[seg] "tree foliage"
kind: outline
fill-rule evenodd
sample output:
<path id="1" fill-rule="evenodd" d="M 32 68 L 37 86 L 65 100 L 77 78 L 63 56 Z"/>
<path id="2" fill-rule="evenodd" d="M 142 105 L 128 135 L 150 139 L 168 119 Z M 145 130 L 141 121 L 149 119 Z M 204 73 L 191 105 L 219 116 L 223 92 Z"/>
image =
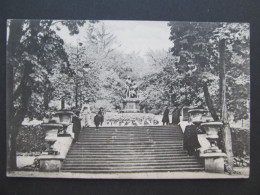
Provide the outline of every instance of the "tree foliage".
<path id="1" fill-rule="evenodd" d="M 174 56 L 180 56 L 180 61 L 176 64 L 177 70 L 180 74 L 184 75 L 183 79 L 189 81 L 187 84 L 196 90 L 196 94 L 200 94 L 204 84 L 207 85 L 214 103 L 214 106 L 218 112 L 220 107 L 219 86 L 219 53 L 218 48 L 219 40 L 223 38 L 227 40 L 227 53 L 225 59 L 227 70 L 227 87 L 228 109 L 233 116 L 235 120 L 248 118 L 248 107 L 247 103 L 249 99 L 249 28 L 248 24 L 224 23 L 188 23 L 170 22 L 171 32 L 170 40 L 172 40 L 174 44 L 172 51 Z"/>
<path id="2" fill-rule="evenodd" d="M 25 116 L 29 116 L 38 118 L 42 118 L 48 105 L 48 101 L 52 98 L 51 93 L 53 89 L 48 76 L 53 74 L 53 70 L 57 69 L 61 72 L 70 74 L 69 63 L 67 54 L 64 49 L 64 41 L 58 36 L 53 28 L 53 20 L 9 20 L 8 25 L 7 56 L 7 115 L 8 145 L 8 168 L 12 169 L 16 169 L 16 160 L 15 156 L 16 148 L 16 139 L 18 131 Z M 71 32 L 72 34 L 77 33 L 77 27 L 85 22 L 81 22 L 55 21 L 65 24 L 69 29 L 73 29 Z"/>

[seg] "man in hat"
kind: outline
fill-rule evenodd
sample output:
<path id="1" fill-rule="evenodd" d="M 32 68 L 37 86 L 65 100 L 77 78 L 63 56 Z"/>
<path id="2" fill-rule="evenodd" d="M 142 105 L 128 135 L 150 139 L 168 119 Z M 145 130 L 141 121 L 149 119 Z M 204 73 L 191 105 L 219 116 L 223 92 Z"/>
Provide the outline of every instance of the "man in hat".
<path id="1" fill-rule="evenodd" d="M 103 107 L 100 107 L 98 114 L 100 118 L 100 125 L 101 127 L 104 121 L 104 114 Z"/>
<path id="2" fill-rule="evenodd" d="M 164 113 L 163 112 L 163 117 L 162 120 L 164 126 L 165 124 L 168 125 L 169 123 L 169 111 L 168 107 L 166 107 Z"/>

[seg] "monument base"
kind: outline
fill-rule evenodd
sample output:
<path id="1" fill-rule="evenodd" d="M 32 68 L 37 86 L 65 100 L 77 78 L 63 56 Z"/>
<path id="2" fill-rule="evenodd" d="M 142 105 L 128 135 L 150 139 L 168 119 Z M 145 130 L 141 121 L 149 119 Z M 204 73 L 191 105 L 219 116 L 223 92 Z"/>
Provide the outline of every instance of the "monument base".
<path id="1" fill-rule="evenodd" d="M 137 98 L 126 98 L 123 102 L 123 110 L 121 110 L 125 113 L 136 113 L 140 112 L 140 109 L 139 104 L 140 100 Z"/>

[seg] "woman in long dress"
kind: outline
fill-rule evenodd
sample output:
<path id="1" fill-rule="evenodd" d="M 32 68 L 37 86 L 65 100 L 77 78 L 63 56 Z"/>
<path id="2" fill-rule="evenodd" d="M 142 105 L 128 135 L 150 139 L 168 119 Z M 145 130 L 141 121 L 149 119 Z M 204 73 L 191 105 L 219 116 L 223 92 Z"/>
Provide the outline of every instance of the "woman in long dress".
<path id="1" fill-rule="evenodd" d="M 90 105 L 88 104 L 84 104 L 82 107 L 81 112 L 81 116 L 83 124 L 82 126 L 84 127 L 88 127 L 91 126 L 91 121 L 90 116 L 91 114 L 90 109 Z"/>

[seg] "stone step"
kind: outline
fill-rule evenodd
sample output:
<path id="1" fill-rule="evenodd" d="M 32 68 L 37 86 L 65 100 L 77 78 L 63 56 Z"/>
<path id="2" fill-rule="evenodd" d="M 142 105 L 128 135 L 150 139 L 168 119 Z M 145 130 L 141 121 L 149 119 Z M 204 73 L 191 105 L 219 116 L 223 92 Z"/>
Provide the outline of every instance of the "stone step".
<path id="1" fill-rule="evenodd" d="M 168 161 L 166 160 L 173 161 L 178 160 L 176 161 L 182 160 L 186 161 L 187 160 L 197 160 L 194 156 L 182 155 L 174 155 L 172 156 L 159 156 L 161 157 L 153 156 L 143 156 L 142 158 L 138 157 L 139 156 L 133 158 L 132 156 L 131 158 L 128 156 L 110 156 L 110 158 L 99 156 L 89 158 L 84 156 L 77 157 L 69 156 L 66 158 L 64 162 L 68 161 L 66 160 L 73 161 L 92 161 L 90 160 L 97 161 L 101 161 L 105 160 L 110 161 L 123 161 L 121 160 L 128 161 L 133 161 L 142 160 L 147 161 L 145 160 L 151 161 L 153 160 L 158 161 L 162 160 Z"/>
<path id="2" fill-rule="evenodd" d="M 172 143 L 174 144 L 160 145 L 161 144 L 154 145 L 150 144 L 136 145 L 123 145 L 125 147 L 122 147 L 122 145 L 111 145 L 112 144 L 101 145 L 101 147 L 94 145 L 95 147 L 94 149 L 110 149 L 115 150 L 128 149 L 126 150 L 133 149 L 151 149 L 155 149 L 155 148 L 168 150 L 176 148 L 183 148 L 183 146 L 182 142 L 176 142 L 178 141 L 174 142 Z M 93 149 L 93 146 L 93 145 L 80 144 L 76 144 L 71 146 L 71 149 L 77 148 L 80 149 Z M 90 146 L 92 147 L 89 147 Z"/>
<path id="3" fill-rule="evenodd" d="M 204 170 L 203 165 L 193 156 L 188 156 L 186 151 L 183 150 L 183 134 L 181 130 L 178 126 L 147 126 L 141 127 L 101 127 L 96 131 L 94 127 L 88 128 L 83 128 L 79 136 L 78 142 L 73 144 L 72 145 L 62 166 L 62 171 L 84 173 L 124 173 L 147 172 L 186 171 L 200 171 Z"/>
<path id="4" fill-rule="evenodd" d="M 125 148 L 118 148 L 108 147 L 102 148 L 104 147 L 94 148 L 96 147 L 88 148 L 82 148 L 74 147 L 69 150 L 74 152 L 77 151 L 90 151 L 94 152 L 99 151 L 109 152 L 111 151 L 115 152 L 132 151 L 140 152 L 145 151 L 183 151 L 182 146 L 180 146 L 178 147 L 167 148 L 163 147 L 159 148 L 157 147 L 153 148 L 143 147 L 137 147 L 133 148 L 129 147 Z"/>
<path id="5" fill-rule="evenodd" d="M 123 170 L 72 170 L 68 169 L 64 170 L 62 169 L 63 172 L 72 172 L 76 173 L 97 174 L 106 174 L 129 173 L 143 173 L 160 172 L 179 172 L 183 171 L 188 172 L 200 172 L 204 171 L 204 168 L 199 168 L 195 167 L 197 168 L 174 168 L 168 169 L 170 168 L 162 169 L 141 169 Z"/>
<path id="6" fill-rule="evenodd" d="M 148 126 L 99 126 L 100 129 L 112 129 L 116 128 L 121 129 L 147 129 L 145 128 L 158 129 L 162 130 L 167 129 L 177 129 L 181 128 L 177 125 L 163 126 L 157 125 L 159 126 L 152 126 L 146 125 Z M 82 129 L 95 129 L 95 127 L 85 127 Z"/>
<path id="7" fill-rule="evenodd" d="M 72 166 L 79 167 L 91 167 L 89 166 L 98 167 L 110 167 L 127 166 L 161 166 L 184 165 L 196 165 L 200 166 L 201 164 L 195 161 L 191 161 L 187 162 L 106 162 L 83 162 L 67 162 L 62 166 L 65 167 L 74 167 Z"/>
<path id="8" fill-rule="evenodd" d="M 178 132 L 182 132 L 180 128 L 162 128 L 164 129 L 158 128 L 150 128 L 152 127 L 139 128 L 133 127 L 135 128 L 125 128 L 127 127 L 123 128 L 115 127 L 112 128 L 100 127 L 98 129 L 91 127 L 93 128 L 85 128 L 81 129 L 82 132 L 87 131 L 104 131 L 102 132 L 106 131 L 109 132 L 117 130 L 118 131 L 123 131 L 127 132 L 132 131 L 138 132 L 139 131 L 148 131 L 146 130 L 151 131 L 162 132 L 171 131 Z"/>
<path id="9" fill-rule="evenodd" d="M 139 144 L 148 143 L 183 143 L 183 141 L 178 139 L 171 140 L 163 139 L 164 140 L 160 139 L 114 139 L 110 138 L 104 139 L 81 139 L 83 138 L 77 140 L 79 141 L 76 142 L 93 143 L 104 143 L 109 144 L 111 142 L 120 144 L 121 143 L 131 143 L 135 142 L 136 144 L 141 143 Z"/>
<path id="10" fill-rule="evenodd" d="M 86 134 L 80 133 L 80 137 L 99 137 L 114 136 L 131 137 L 144 137 L 148 136 L 157 137 L 155 136 L 165 137 L 169 136 L 170 137 L 176 137 L 181 138 L 184 136 L 181 134 L 165 133 L 150 133 L 152 132 L 144 133 L 121 133 L 113 132 L 109 133 L 105 132 L 107 133 L 103 133 L 97 132 L 99 133 L 84 133 Z"/>
<path id="11" fill-rule="evenodd" d="M 109 132 L 117 130 L 118 131 L 123 131 L 127 132 L 132 131 L 138 132 L 139 131 L 148 131 L 146 130 L 150 131 L 163 132 L 172 131 L 177 132 L 181 132 L 181 129 L 179 128 L 163 128 L 165 129 L 157 128 L 152 128 L 148 127 L 144 128 L 120 128 L 116 127 L 112 128 L 100 127 L 98 129 L 94 128 L 85 128 L 81 129 L 82 132 L 87 131 L 85 132 L 90 131 L 104 131 L 102 132 L 106 131 Z"/>
<path id="12" fill-rule="evenodd" d="M 91 148 L 93 149 L 85 148 L 77 148 L 73 147 L 75 148 L 71 148 L 70 152 L 80 152 L 84 151 L 95 152 L 125 152 L 133 151 L 137 152 L 148 151 L 170 151 L 168 152 L 175 151 L 183 151 L 182 147 L 168 149 L 167 147 L 167 149 L 163 148 L 138 148 L 134 149 L 130 148 L 126 149 L 127 148 L 119 148 L 115 149 L 111 148 L 108 149 L 104 148 L 99 149 L 93 148 L 95 149 Z"/>
<path id="13" fill-rule="evenodd" d="M 148 144 L 153 145 L 151 144 L 165 145 L 163 144 L 168 145 L 166 144 L 170 145 L 181 144 L 181 141 L 179 144 L 178 142 L 176 143 L 173 141 L 155 141 L 151 140 L 145 141 L 132 141 L 134 140 L 126 141 L 118 141 L 114 140 L 112 143 L 112 140 L 107 140 L 102 142 L 98 142 L 90 141 L 87 142 L 83 141 L 85 140 L 81 141 L 80 140 L 76 143 L 80 144 L 89 145 L 113 145 L 111 144 L 116 145 L 143 145 Z"/>
<path id="14" fill-rule="evenodd" d="M 171 147 L 178 146 L 182 146 L 184 145 L 180 142 L 181 143 L 176 142 L 178 143 L 171 142 L 173 143 L 165 143 L 163 144 L 159 143 L 153 144 L 155 143 L 137 143 L 139 144 L 131 143 L 124 143 L 116 144 L 109 142 L 111 143 L 102 143 L 104 144 L 96 143 L 97 144 L 90 143 L 92 144 L 85 142 L 77 142 L 78 147 L 79 146 L 92 147 L 98 147 L 96 148 L 105 147 L 112 147 L 116 148 L 129 147 L 134 147 L 132 148 L 139 147 Z"/>
<path id="15" fill-rule="evenodd" d="M 178 138 L 182 139 L 183 137 L 183 135 L 164 135 L 160 134 L 156 135 L 148 134 L 141 134 L 143 135 L 139 134 L 140 135 L 136 134 L 128 134 L 122 135 L 115 133 L 111 133 L 113 134 L 100 134 L 84 135 L 80 134 L 80 137 L 87 138 L 103 138 L 110 137 L 114 136 L 113 137 L 125 138 L 138 137 L 142 137 L 140 138 L 144 137 L 159 138 L 167 138 L 171 139 L 174 138 Z"/>
<path id="16" fill-rule="evenodd" d="M 138 152 L 138 151 L 105 151 L 86 151 L 83 150 L 79 151 L 71 151 L 67 154 L 70 155 L 145 155 L 149 154 L 153 155 L 162 154 L 160 155 L 167 154 L 167 155 L 174 154 L 187 154 L 187 152 L 182 150 L 164 151 L 149 151 L 147 150 Z"/>
<path id="17" fill-rule="evenodd" d="M 160 132 L 170 131 L 181 132 L 181 130 L 178 126 L 178 128 L 159 128 L 143 127 L 144 128 L 133 127 L 131 128 L 127 127 L 121 128 L 123 127 L 116 127 L 110 128 L 104 127 L 100 127 L 97 129 L 94 127 L 90 128 L 83 128 L 80 130 L 85 131 L 112 131 L 116 130 L 121 131 L 144 131 L 148 130 L 153 131 L 162 131 Z"/>
<path id="18" fill-rule="evenodd" d="M 167 133 L 160 133 L 146 132 L 132 133 L 134 132 L 129 133 L 125 132 L 110 132 L 112 133 L 106 132 L 102 133 L 98 132 L 91 132 L 87 133 L 80 133 L 80 136 L 84 137 L 88 136 L 87 137 L 95 136 L 94 137 L 98 136 L 97 137 L 113 136 L 130 137 L 140 137 L 144 136 L 144 137 L 148 136 L 159 137 L 168 137 L 166 136 L 175 137 L 183 137 L 183 134 Z"/>
<path id="19" fill-rule="evenodd" d="M 126 158 L 116 158 L 118 157 L 111 158 L 109 159 L 100 157 L 92 158 L 68 158 L 64 160 L 64 163 L 75 162 L 81 163 L 80 162 L 84 163 L 85 162 L 106 162 L 110 163 L 119 162 L 125 161 L 124 162 L 194 162 L 192 161 L 197 162 L 199 161 L 194 157 L 190 156 L 183 157 L 185 156 L 177 156 L 175 157 L 154 158 L 148 157 L 140 158 L 127 158 L 127 161 L 125 160 Z"/>
<path id="20" fill-rule="evenodd" d="M 68 166 L 64 167 L 63 165 L 62 169 L 64 170 L 68 169 L 73 170 L 110 170 L 130 170 L 137 169 L 141 170 L 150 169 L 164 169 L 185 168 L 202 168 L 203 166 L 199 164 L 185 165 L 162 165 L 159 164 L 155 165 L 139 165 L 141 166 L 136 165 L 120 166 L 107 166 L 103 167 L 92 165 L 94 166 Z"/>
<path id="21" fill-rule="evenodd" d="M 182 157 L 187 156 L 187 153 L 185 152 L 181 153 L 169 153 L 171 154 L 165 153 L 166 154 L 160 153 L 155 154 L 147 153 L 139 155 L 135 154 L 125 154 L 127 153 L 121 154 L 92 154 L 94 153 L 86 154 L 67 154 L 68 159 L 69 158 L 73 157 L 74 158 L 92 158 L 97 157 L 108 158 L 115 157 L 120 158 L 127 157 L 132 159 L 136 158 L 151 157 L 159 157 L 157 158 L 164 157 L 169 157 L 184 156 Z"/>
<path id="22" fill-rule="evenodd" d="M 77 170 L 73 169 L 75 170 L 68 169 L 64 170 L 62 168 L 62 171 L 66 172 L 83 173 L 89 173 L 89 174 L 93 173 L 97 174 L 98 173 L 102 174 L 108 173 L 106 174 L 119 173 L 141 173 L 158 172 L 179 172 L 183 171 L 196 172 L 204 171 L 204 169 L 203 167 L 199 168 L 200 167 L 194 167 L 196 168 L 190 167 L 192 168 L 176 168 L 154 169 L 141 169 L 121 170 L 120 169 L 114 170 L 99 170 L 101 169 L 95 170 Z"/>

